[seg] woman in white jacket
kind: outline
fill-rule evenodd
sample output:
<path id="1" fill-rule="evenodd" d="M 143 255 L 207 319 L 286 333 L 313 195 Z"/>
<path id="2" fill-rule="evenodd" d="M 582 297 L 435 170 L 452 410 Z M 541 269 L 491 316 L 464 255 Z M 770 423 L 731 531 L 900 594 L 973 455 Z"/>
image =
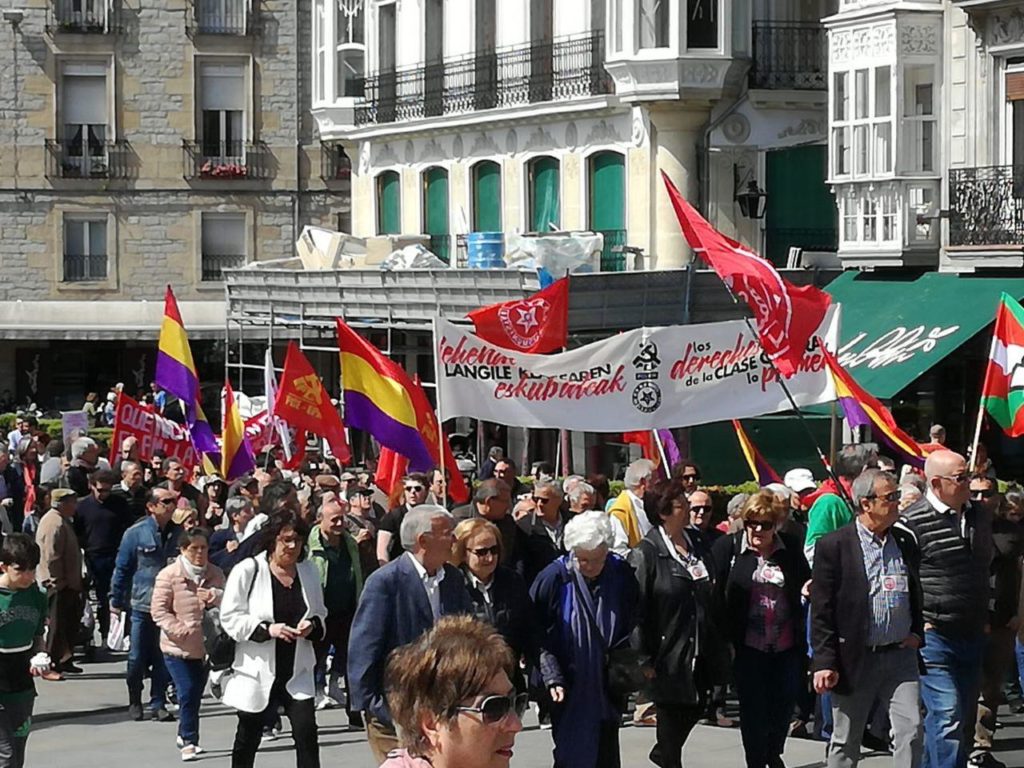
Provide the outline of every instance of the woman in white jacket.
<path id="1" fill-rule="evenodd" d="M 238 564 L 230 573 L 222 602 L 221 617 L 222 627 L 237 643 L 234 662 L 223 683 L 223 703 L 238 710 L 238 723 L 232 753 L 232 768 L 252 768 L 261 739 L 263 724 L 278 706 L 283 707 L 290 721 L 296 748 L 296 768 L 320 768 L 319 751 L 314 702 L 314 653 L 312 641 L 323 638 L 326 613 L 320 581 L 315 565 L 304 560 L 309 528 L 295 512 L 285 509 L 274 513 L 260 534 L 264 536 L 263 552 Z"/>

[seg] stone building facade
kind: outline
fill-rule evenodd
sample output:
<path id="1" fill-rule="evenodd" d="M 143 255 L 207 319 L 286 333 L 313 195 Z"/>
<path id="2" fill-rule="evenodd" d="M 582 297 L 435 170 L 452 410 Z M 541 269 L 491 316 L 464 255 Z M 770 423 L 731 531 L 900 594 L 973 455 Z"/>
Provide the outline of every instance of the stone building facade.
<path id="1" fill-rule="evenodd" d="M 304 225 L 348 226 L 348 179 L 326 166 L 310 112 L 310 0 L 158 0 L 141 4 L 117 0 L 27 0 L 4 13 L 0 29 L 0 266 L 0 388 L 46 405 L 77 407 L 86 390 L 124 381 L 131 390 L 148 383 L 166 284 L 172 284 L 193 339 L 224 339 L 222 269 L 293 256 L 293 243 Z M 197 353 L 204 378 L 219 379 L 223 349 L 200 340 Z"/>

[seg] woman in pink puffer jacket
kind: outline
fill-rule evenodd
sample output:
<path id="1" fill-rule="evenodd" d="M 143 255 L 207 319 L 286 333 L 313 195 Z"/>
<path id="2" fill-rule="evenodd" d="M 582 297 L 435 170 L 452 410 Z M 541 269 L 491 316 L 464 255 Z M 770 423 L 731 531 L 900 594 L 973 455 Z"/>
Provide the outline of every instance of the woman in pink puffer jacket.
<path id="1" fill-rule="evenodd" d="M 164 654 L 166 667 L 174 683 L 179 703 L 179 725 L 177 742 L 183 761 L 196 760 L 199 753 L 199 709 L 207 678 L 203 625 L 206 612 L 219 606 L 225 586 L 225 576 L 218 567 L 208 562 L 208 534 L 205 529 L 194 528 L 182 533 L 179 542 L 180 555 L 159 573 L 155 582 L 151 605 L 151 617 L 160 630 L 160 647 Z"/>

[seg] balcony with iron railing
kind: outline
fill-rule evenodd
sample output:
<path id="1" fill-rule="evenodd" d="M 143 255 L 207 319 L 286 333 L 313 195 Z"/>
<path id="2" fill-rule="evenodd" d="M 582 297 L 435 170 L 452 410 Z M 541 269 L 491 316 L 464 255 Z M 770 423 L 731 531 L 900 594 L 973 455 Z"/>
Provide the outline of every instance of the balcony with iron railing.
<path id="1" fill-rule="evenodd" d="M 126 141 L 103 142 L 85 141 L 79 138 L 74 140 L 46 140 L 47 157 L 46 176 L 52 179 L 126 179 L 129 175 L 129 149 Z"/>
<path id="2" fill-rule="evenodd" d="M 321 179 L 327 188 L 336 192 L 349 192 L 351 188 L 351 178 L 352 164 L 342 144 L 333 144 L 321 141 Z"/>
<path id="3" fill-rule="evenodd" d="M 183 175 L 186 180 L 210 180 L 227 181 L 252 180 L 256 181 L 265 180 L 269 175 L 269 150 L 264 142 L 220 141 L 183 141 Z"/>
<path id="4" fill-rule="evenodd" d="M 949 244 L 954 247 L 1001 246 L 1024 247 L 1024 165 L 954 168 L 949 170 Z"/>
<path id="5" fill-rule="evenodd" d="M 247 261 L 245 254 L 213 254 L 203 253 L 201 257 L 201 281 L 206 282 L 214 282 L 223 280 L 223 273 L 225 269 L 235 269 L 243 267 Z"/>
<path id="6" fill-rule="evenodd" d="M 755 21 L 753 27 L 753 60 L 749 77 L 751 89 L 782 90 L 826 90 L 828 65 L 827 39 L 824 27 L 819 22 L 777 22 Z"/>
<path id="7" fill-rule="evenodd" d="M 200 36 L 226 36 L 243 37 L 256 35 L 258 31 L 258 17 L 256 11 L 258 4 L 249 0 L 186 0 L 186 33 L 191 39 Z"/>
<path id="8" fill-rule="evenodd" d="M 119 22 L 119 2 L 115 0 L 51 0 L 47 11 L 46 32 L 51 35 L 67 34 L 104 35 L 115 34 L 120 31 Z"/>
<path id="9" fill-rule="evenodd" d="M 613 83 L 603 66 L 604 50 L 603 33 L 596 33 L 559 38 L 549 42 L 499 49 L 491 52 L 370 75 L 362 81 L 363 102 L 356 110 L 355 120 L 357 125 L 381 124 L 489 109 L 502 108 L 613 93 Z"/>
<path id="10" fill-rule="evenodd" d="M 63 257 L 63 282 L 80 282 L 103 281 L 107 280 L 107 266 L 108 258 L 106 254 L 73 254 L 65 253 Z"/>

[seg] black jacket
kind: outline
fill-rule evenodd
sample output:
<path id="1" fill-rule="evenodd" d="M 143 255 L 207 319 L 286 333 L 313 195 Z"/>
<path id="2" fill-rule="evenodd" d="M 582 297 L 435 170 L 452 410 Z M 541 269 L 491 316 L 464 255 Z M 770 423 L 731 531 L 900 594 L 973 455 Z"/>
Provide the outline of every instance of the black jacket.
<path id="1" fill-rule="evenodd" d="M 697 705 L 701 690 L 710 684 L 722 648 L 711 622 L 714 570 L 709 548 L 699 531 L 692 529 L 686 531 L 692 545 L 691 553 L 705 566 L 707 577 L 697 580 L 672 556 L 659 527 L 654 527 L 629 554 L 629 562 L 634 566 L 639 587 L 641 613 L 634 644 L 642 653 L 651 658 L 656 674 L 650 693 L 654 702 L 682 705 Z"/>
<path id="2" fill-rule="evenodd" d="M 993 553 L 990 571 L 991 600 L 989 621 L 993 629 L 1004 628 L 1017 613 L 1020 590 L 1020 558 L 1022 550 L 1021 530 L 1019 524 L 1000 518 L 995 518 L 992 523 Z"/>
<path id="3" fill-rule="evenodd" d="M 718 539 L 711 550 L 716 572 L 715 578 L 716 600 L 721 623 L 728 637 L 736 648 L 744 647 L 749 615 L 750 595 L 758 559 L 756 552 L 750 548 L 741 553 L 744 530 Z M 801 599 L 802 586 L 811 578 L 810 568 L 803 553 L 802 543 L 786 534 L 776 532 L 783 546 L 776 549 L 768 561 L 781 569 L 784 577 L 784 590 L 788 598 L 796 648 L 803 650 L 806 646 L 806 631 Z"/>
<path id="4" fill-rule="evenodd" d="M 563 547 L 556 544 L 548 533 L 546 527 L 535 512 L 531 512 L 517 522 L 522 535 L 519 540 L 520 546 L 521 572 L 526 584 L 531 587 L 537 576 L 542 571 L 552 562 L 566 552 Z M 563 517 L 563 525 L 567 520 Z"/>
<path id="5" fill-rule="evenodd" d="M 531 666 L 537 665 L 539 649 L 539 639 L 534 618 L 534 613 L 527 588 L 520 576 L 508 568 L 500 566 L 495 571 L 490 589 L 491 603 L 487 603 L 481 590 L 476 587 L 466 567 L 460 568 L 465 578 L 466 588 L 473 606 L 473 613 L 476 618 L 492 625 L 505 639 L 517 659 L 515 684 L 518 690 L 526 690 L 519 668 L 518 660 L 525 657 Z"/>
<path id="6" fill-rule="evenodd" d="M 871 618 L 869 588 L 856 523 L 850 523 L 822 537 L 816 544 L 811 589 L 812 670 L 837 670 L 839 677 L 835 691 L 843 696 L 851 693 L 859 678 L 862 665 L 867 658 L 867 641 Z M 919 553 L 912 535 L 897 526 L 889 529 L 901 552 L 908 577 L 910 593 L 911 633 L 924 640 Z"/>
<path id="7" fill-rule="evenodd" d="M 979 505 L 969 504 L 964 513 L 966 538 L 958 531 L 956 515 L 936 511 L 925 496 L 904 511 L 903 523 L 914 535 L 920 554 L 920 570 L 924 620 L 945 633 L 963 636 L 979 636 L 988 620 L 990 564 L 992 555 L 992 514 Z"/>

